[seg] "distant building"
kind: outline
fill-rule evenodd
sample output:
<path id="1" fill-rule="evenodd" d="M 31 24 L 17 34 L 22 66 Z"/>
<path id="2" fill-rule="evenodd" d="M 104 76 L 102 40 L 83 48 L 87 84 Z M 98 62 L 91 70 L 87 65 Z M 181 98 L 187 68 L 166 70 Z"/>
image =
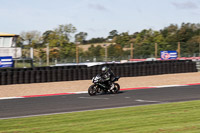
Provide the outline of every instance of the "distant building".
<path id="1" fill-rule="evenodd" d="M 22 54 L 21 49 L 20 47 L 16 47 L 16 44 L 17 38 L 19 35 L 5 33 L 1 33 L 0 31 L 0 56 L 12 56 L 14 58 L 20 58 Z"/>

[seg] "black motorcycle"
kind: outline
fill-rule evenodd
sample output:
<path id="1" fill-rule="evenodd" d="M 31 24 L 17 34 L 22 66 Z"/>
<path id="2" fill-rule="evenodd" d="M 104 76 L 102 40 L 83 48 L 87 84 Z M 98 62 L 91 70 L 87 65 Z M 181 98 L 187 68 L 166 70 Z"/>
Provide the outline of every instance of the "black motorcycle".
<path id="1" fill-rule="evenodd" d="M 97 76 L 93 77 L 92 82 L 93 82 L 93 86 L 92 84 L 88 89 L 88 94 L 91 96 L 93 96 L 97 94 L 102 94 L 109 93 L 109 92 L 114 94 L 118 93 L 120 89 L 120 85 L 118 83 L 114 83 L 119 80 L 120 77 L 116 77 L 112 80 L 112 84 L 110 85 L 106 84 L 108 83 L 102 82 L 102 79 L 100 75 L 98 74 Z"/>

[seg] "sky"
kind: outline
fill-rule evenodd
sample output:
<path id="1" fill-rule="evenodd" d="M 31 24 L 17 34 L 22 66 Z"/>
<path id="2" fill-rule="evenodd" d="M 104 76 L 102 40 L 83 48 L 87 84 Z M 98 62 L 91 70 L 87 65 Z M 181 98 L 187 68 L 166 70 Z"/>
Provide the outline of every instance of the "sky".
<path id="1" fill-rule="evenodd" d="M 95 37 L 107 37 L 112 30 L 116 30 L 120 33 L 125 32 L 129 32 L 130 35 L 136 32 L 140 32 L 141 30 L 150 28 L 154 30 L 159 30 L 172 24 L 178 24 L 179 26 L 183 23 L 200 23 L 200 0 L 0 0 L 0 32 L 10 33 L 15 34 L 19 34 L 22 32 L 34 31 L 38 31 L 42 33 L 48 30 L 52 30 L 56 28 L 62 24 L 71 24 L 77 28 L 77 33 L 82 32 L 87 32 L 88 34 L 87 40 Z"/>

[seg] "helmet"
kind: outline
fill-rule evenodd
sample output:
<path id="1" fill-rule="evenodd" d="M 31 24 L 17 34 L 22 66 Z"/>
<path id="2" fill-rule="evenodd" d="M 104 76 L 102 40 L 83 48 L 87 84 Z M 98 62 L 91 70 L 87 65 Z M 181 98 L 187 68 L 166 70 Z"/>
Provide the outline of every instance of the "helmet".
<path id="1" fill-rule="evenodd" d="M 109 69 L 109 68 L 105 66 L 103 67 L 102 68 L 102 73 L 107 73 Z"/>

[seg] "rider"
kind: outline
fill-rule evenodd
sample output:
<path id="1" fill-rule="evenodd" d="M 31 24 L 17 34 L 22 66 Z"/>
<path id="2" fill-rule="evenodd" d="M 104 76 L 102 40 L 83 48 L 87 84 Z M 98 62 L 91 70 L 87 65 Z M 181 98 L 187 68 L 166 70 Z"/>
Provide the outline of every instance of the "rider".
<path id="1" fill-rule="evenodd" d="M 112 81 L 114 80 L 115 76 L 112 70 L 109 68 L 105 66 L 103 68 L 102 66 L 101 72 L 102 82 L 106 83 L 107 84 L 111 87 L 112 85 Z"/>

